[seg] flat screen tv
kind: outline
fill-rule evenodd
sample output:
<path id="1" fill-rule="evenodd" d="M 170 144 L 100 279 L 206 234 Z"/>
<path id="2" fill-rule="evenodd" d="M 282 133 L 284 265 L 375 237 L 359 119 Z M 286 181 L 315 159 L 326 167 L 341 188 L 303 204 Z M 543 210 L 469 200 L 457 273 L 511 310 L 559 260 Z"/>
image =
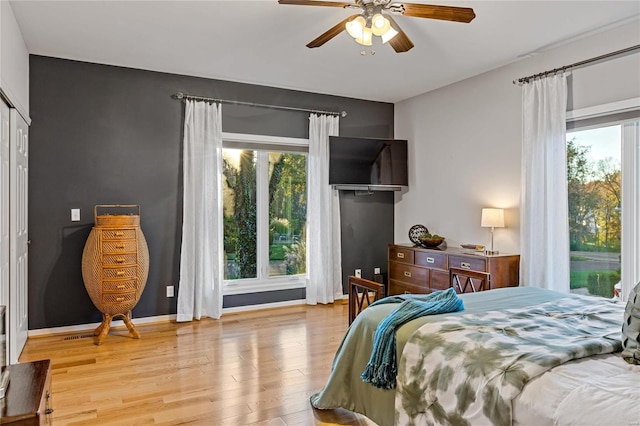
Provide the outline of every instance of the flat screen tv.
<path id="1" fill-rule="evenodd" d="M 363 138 L 330 136 L 329 145 L 329 185 L 364 187 L 370 189 L 399 189 L 403 186 L 408 186 L 407 157 L 407 140 Z"/>

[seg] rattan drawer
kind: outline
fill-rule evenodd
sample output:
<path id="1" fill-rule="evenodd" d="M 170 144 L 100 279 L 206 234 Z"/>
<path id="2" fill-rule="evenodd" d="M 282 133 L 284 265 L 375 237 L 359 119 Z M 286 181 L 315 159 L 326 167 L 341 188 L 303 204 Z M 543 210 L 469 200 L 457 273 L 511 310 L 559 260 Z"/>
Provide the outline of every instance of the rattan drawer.
<path id="1" fill-rule="evenodd" d="M 102 282 L 102 288 L 103 292 L 128 292 L 137 290 L 137 280 L 133 279 L 134 280 L 120 280 L 114 281 L 106 280 Z"/>
<path id="2" fill-rule="evenodd" d="M 102 302 L 107 305 L 120 304 L 124 304 L 136 301 L 136 296 L 137 296 L 135 292 L 130 292 L 126 293 L 102 293 Z"/>
<path id="3" fill-rule="evenodd" d="M 102 252 L 105 253 L 135 252 L 137 249 L 137 240 L 121 240 L 123 241 L 115 240 L 103 240 L 102 245 Z"/>
<path id="4" fill-rule="evenodd" d="M 122 254 L 104 254 L 102 259 L 103 266 L 130 265 L 137 265 L 137 253 L 124 253 Z"/>
<path id="5" fill-rule="evenodd" d="M 136 229 L 106 229 L 101 231 L 103 240 L 113 240 L 134 239 L 135 241 L 136 235 Z"/>
<path id="6" fill-rule="evenodd" d="M 102 270 L 102 275 L 103 279 L 114 279 L 137 278 L 137 267 L 124 267 L 120 268 L 114 267 L 115 268 L 105 267 Z"/>

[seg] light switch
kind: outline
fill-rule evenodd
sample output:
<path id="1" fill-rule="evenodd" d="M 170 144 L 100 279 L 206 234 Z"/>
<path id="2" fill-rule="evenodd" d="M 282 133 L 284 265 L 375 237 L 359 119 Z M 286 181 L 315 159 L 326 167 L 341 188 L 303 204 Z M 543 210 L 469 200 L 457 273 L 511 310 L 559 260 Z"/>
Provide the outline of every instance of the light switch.
<path id="1" fill-rule="evenodd" d="M 75 209 L 71 209 L 71 221 L 76 222 L 76 221 L 80 221 L 80 209 L 74 208 Z"/>

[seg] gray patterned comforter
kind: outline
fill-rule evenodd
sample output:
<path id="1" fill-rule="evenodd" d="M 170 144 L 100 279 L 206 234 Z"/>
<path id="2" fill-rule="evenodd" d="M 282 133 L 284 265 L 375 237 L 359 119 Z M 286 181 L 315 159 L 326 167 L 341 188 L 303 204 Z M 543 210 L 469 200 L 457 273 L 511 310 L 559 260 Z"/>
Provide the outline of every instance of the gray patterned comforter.
<path id="1" fill-rule="evenodd" d="M 553 367 L 574 359 L 619 351 L 621 347 L 620 334 L 624 306 L 600 299 L 581 297 L 561 299 L 529 308 L 495 311 L 447 317 L 436 323 L 427 323 L 415 332 L 405 346 L 398 368 L 398 386 L 395 399 L 395 424 L 410 425 L 511 425 L 511 400 L 517 396 L 528 381 Z"/>

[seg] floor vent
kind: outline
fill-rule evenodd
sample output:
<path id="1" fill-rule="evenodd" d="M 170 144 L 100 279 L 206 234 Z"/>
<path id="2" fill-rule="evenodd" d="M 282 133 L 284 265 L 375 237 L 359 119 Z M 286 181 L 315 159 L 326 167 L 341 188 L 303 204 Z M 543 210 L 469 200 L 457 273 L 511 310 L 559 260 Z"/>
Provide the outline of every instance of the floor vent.
<path id="1" fill-rule="evenodd" d="M 64 337 L 63 339 L 64 341 L 81 339 L 94 337 L 94 335 L 92 334 L 83 334 L 81 335 L 77 335 Z"/>

